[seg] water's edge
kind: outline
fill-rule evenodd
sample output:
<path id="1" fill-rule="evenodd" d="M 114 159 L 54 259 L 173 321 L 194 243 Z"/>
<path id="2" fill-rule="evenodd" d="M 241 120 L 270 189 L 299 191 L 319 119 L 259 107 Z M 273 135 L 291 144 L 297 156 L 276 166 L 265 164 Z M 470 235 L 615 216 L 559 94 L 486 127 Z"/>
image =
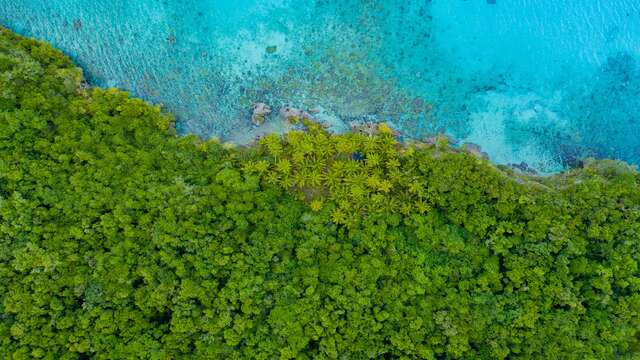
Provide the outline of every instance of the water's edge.
<path id="1" fill-rule="evenodd" d="M 433 1 L 425 3 L 403 0 L 382 2 L 358 0 L 320 2 L 316 4 L 298 0 L 223 2 L 204 1 L 158 2 L 149 0 L 87 5 L 76 0 L 51 3 L 29 0 L 0 3 L 0 21 L 20 34 L 45 39 L 72 57 L 86 72 L 89 81 L 97 86 L 122 88 L 177 115 L 179 132 L 245 143 L 264 133 L 285 131 L 292 126 L 278 116 L 279 109 L 286 106 L 315 111 L 314 117 L 336 133 L 367 121 L 387 121 L 408 137 L 420 139 L 444 133 L 460 141 L 478 144 L 498 164 L 513 164 L 547 173 L 557 172 L 587 157 L 616 158 L 640 165 L 640 124 L 640 68 L 634 46 L 640 39 L 632 36 L 637 28 L 626 17 L 640 15 L 640 5 L 624 0 L 599 9 L 600 0 L 581 7 L 546 5 L 534 0 L 522 0 L 520 5 Z M 274 110 L 258 128 L 251 121 L 251 105 L 257 102 L 268 103 Z M 596 11 L 603 17 L 588 16 Z"/>

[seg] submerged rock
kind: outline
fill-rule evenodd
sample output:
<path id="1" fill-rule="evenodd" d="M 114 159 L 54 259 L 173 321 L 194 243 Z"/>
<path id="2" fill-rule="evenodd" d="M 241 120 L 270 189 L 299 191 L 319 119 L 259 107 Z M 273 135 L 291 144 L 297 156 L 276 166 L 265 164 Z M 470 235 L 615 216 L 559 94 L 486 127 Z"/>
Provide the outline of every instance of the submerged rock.
<path id="1" fill-rule="evenodd" d="M 268 54 L 272 54 L 276 52 L 277 50 L 277 46 L 268 46 L 266 47 L 266 51 Z"/>
<path id="2" fill-rule="evenodd" d="M 252 110 L 252 114 L 251 119 L 254 124 L 260 126 L 265 122 L 266 116 L 270 115 L 272 111 L 270 106 L 266 104 L 261 102 L 253 103 Z"/>

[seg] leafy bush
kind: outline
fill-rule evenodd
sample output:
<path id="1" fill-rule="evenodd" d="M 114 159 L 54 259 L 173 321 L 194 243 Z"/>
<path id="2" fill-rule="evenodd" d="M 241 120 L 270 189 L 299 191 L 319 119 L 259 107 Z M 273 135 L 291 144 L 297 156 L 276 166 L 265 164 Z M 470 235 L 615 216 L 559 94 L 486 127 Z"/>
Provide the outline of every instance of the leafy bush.
<path id="1" fill-rule="evenodd" d="M 640 324 L 640 177 L 636 171 L 616 162 L 588 161 L 586 167 L 548 178 L 532 178 L 492 166 L 484 160 L 440 143 L 400 145 L 383 124 L 376 135 L 360 133 L 332 136 L 310 122 L 307 131 L 265 137 L 255 146 L 233 150 L 212 141 L 174 135 L 171 116 L 121 91 L 84 88 L 81 71 L 52 47 L 0 29 L 0 284 L 0 357 L 8 359 L 228 358 L 233 359 L 368 359 L 530 358 L 581 359 L 634 358 L 638 353 L 636 338 Z"/>

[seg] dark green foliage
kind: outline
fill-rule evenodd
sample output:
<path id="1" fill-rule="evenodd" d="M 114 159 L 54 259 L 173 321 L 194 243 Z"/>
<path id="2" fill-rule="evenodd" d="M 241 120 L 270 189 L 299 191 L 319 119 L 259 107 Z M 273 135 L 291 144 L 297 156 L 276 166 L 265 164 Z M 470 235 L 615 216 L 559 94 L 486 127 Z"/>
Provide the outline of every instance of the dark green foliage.
<path id="1" fill-rule="evenodd" d="M 173 135 L 170 119 L 158 109 L 117 90 L 83 89 L 81 72 L 65 57 L 46 45 L 0 30 L 0 323 L 0 359 L 118 359 L 141 358 L 245 359 L 378 358 L 394 359 L 503 358 L 592 359 L 635 358 L 640 317 L 640 175 L 617 162 L 590 162 L 582 169 L 540 180 L 498 169 L 472 155 L 451 150 L 445 144 L 400 146 L 383 125 L 379 135 L 354 134 L 331 136 L 309 122 L 307 132 L 267 137 L 254 147 L 229 151 L 215 142 Z"/>

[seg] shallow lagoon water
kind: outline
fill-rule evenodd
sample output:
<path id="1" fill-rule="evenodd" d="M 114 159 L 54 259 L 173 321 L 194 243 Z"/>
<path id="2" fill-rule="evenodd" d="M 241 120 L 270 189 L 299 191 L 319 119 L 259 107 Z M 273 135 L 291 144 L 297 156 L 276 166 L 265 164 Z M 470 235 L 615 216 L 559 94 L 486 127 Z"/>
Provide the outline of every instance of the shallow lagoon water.
<path id="1" fill-rule="evenodd" d="M 584 156 L 617 158 L 640 165 L 640 2 L 636 0 L 545 1 L 539 0 L 441 0 L 181 0 L 152 0 L 95 2 L 87 0 L 0 0 L 0 23 L 19 33 L 47 40 L 73 57 L 83 68 L 94 85 L 118 87 L 163 106 L 177 115 L 179 131 L 244 142 L 265 131 L 282 131 L 285 126 L 273 115 L 262 128 L 255 128 L 249 120 L 251 103 L 263 100 L 276 108 L 287 104 L 303 108 L 321 110 L 317 117 L 337 132 L 347 129 L 352 122 L 389 120 L 407 136 L 420 138 L 444 132 L 461 142 L 478 143 L 496 164 L 522 163 L 543 172 L 555 172 Z"/>

